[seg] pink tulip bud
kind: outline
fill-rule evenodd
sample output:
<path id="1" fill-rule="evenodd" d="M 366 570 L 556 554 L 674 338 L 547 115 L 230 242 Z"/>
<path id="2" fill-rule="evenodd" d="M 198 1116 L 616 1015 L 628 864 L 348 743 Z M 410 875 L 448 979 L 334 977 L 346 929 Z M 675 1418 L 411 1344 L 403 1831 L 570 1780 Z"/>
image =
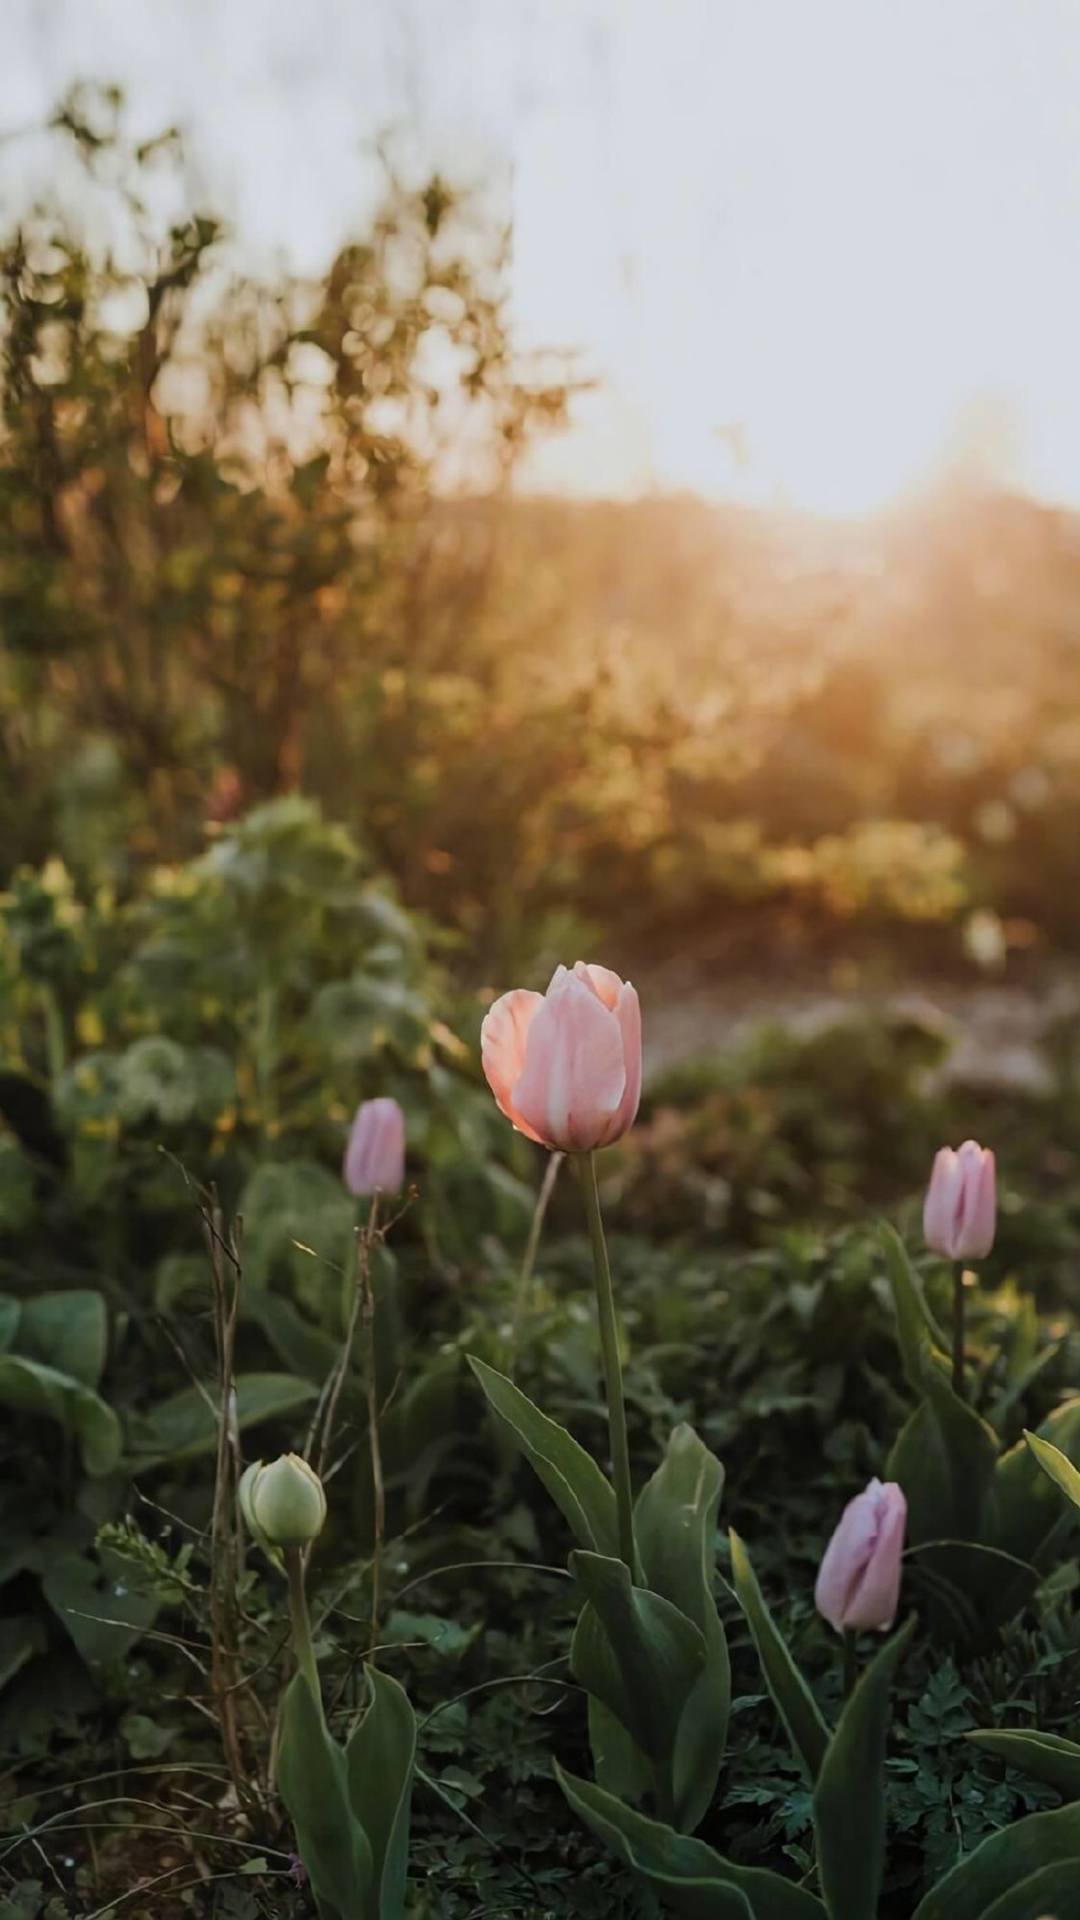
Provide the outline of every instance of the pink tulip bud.
<path id="1" fill-rule="evenodd" d="M 978 1259 L 989 1253 L 994 1241 L 996 1218 L 996 1175 L 994 1153 L 969 1139 L 956 1151 L 945 1146 L 936 1155 L 924 1205 L 924 1235 L 929 1248 L 953 1260 Z"/>
<path id="2" fill-rule="evenodd" d="M 907 1512 L 907 1502 L 899 1485 L 872 1479 L 863 1493 L 850 1500 L 826 1549 L 815 1586 L 816 1608 L 838 1633 L 851 1629 L 888 1631 L 897 1613 Z"/>
<path id="3" fill-rule="evenodd" d="M 394 1098 L 382 1097 L 363 1102 L 357 1110 L 351 1129 L 344 1160 L 343 1176 L 348 1189 L 359 1198 L 377 1193 L 398 1193 L 404 1184 L 405 1122 L 402 1110 Z"/>
<path id="4" fill-rule="evenodd" d="M 578 961 L 572 970 L 558 966 L 545 995 L 521 989 L 507 993 L 493 1004 L 483 1022 L 481 1041 L 483 1069 L 500 1108 L 518 1130 L 554 1151 L 585 1152 L 614 1143 L 628 1131 L 636 1115 L 641 1091 L 641 1017 L 637 991 L 606 968 Z"/>

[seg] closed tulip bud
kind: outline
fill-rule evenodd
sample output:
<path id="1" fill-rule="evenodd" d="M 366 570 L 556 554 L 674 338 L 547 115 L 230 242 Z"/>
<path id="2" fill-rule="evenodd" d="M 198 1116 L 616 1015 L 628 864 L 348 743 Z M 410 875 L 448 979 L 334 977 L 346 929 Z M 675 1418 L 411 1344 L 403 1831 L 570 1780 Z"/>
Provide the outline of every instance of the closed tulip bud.
<path id="1" fill-rule="evenodd" d="M 578 961 L 571 970 L 559 965 L 544 995 L 518 988 L 496 1000 L 483 1021 L 481 1040 L 483 1069 L 500 1109 L 520 1132 L 554 1151 L 586 1152 L 614 1143 L 628 1131 L 636 1116 L 641 1090 L 642 1053 L 640 1004 L 634 988 L 608 969 Z"/>
<path id="2" fill-rule="evenodd" d="M 343 1173 L 346 1186 L 357 1198 L 381 1193 L 398 1193 L 404 1184 L 405 1160 L 405 1122 L 401 1107 L 392 1097 L 382 1097 L 362 1102 L 354 1118 L 345 1154 Z"/>
<path id="3" fill-rule="evenodd" d="M 269 1465 L 255 1462 L 242 1475 L 238 1491 L 241 1510 L 250 1532 L 259 1543 L 270 1548 L 295 1548 L 310 1544 L 322 1530 L 327 1512 L 325 1492 L 318 1476 L 305 1460 L 290 1452 Z"/>
<path id="4" fill-rule="evenodd" d="M 930 1249 L 952 1260 L 978 1259 L 989 1253 L 994 1241 L 996 1221 L 996 1175 L 994 1153 L 969 1139 L 956 1151 L 945 1146 L 936 1155 L 924 1205 L 924 1236 Z"/>
<path id="5" fill-rule="evenodd" d="M 885 1632 L 892 1626 L 897 1612 L 907 1511 L 906 1497 L 897 1483 L 883 1483 L 873 1478 L 865 1490 L 849 1502 L 823 1556 L 815 1588 L 816 1608 L 838 1633 L 857 1628 Z"/>

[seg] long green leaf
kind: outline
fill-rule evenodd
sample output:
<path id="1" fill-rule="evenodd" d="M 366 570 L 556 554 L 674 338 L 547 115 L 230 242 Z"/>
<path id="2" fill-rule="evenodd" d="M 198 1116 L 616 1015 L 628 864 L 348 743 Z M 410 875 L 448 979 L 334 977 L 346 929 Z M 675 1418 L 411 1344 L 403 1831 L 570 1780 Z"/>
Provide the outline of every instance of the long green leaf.
<path id="1" fill-rule="evenodd" d="M 600 1554 L 618 1554 L 618 1532 L 614 1491 L 591 1456 L 556 1422 L 544 1415 L 509 1379 L 472 1355 L 468 1361 L 498 1421 L 523 1450 L 536 1473 L 555 1501 L 581 1547 Z"/>
<path id="2" fill-rule="evenodd" d="M 699 1629 L 676 1607 L 651 1591 L 633 1586 L 625 1563 L 615 1558 L 577 1551 L 570 1556 L 570 1568 L 587 1601 L 571 1649 L 571 1669 L 575 1678 L 615 1714 L 650 1760 L 670 1766 L 679 1720 L 689 1693 L 706 1663 L 706 1643 Z"/>
<path id="3" fill-rule="evenodd" d="M 1039 1454 L 1022 1439 L 1000 1457 L 994 1476 L 989 1507 L 988 1540 L 1030 1563 L 1045 1567 L 1054 1544 L 1073 1521 L 1070 1509 L 1061 1500 L 1059 1491 L 1040 1463 Z M 1060 1451 L 1074 1467 L 1080 1459 L 1080 1398 L 1073 1398 L 1055 1409 L 1033 1437 Z M 996 1584 L 990 1600 L 992 1620 L 1007 1620 L 1027 1598 L 1031 1586 L 1019 1575 Z"/>
<path id="4" fill-rule="evenodd" d="M 673 1429 L 663 1462 L 643 1489 L 635 1507 L 635 1531 L 645 1585 L 678 1607 L 702 1632 L 706 1645 L 706 1664 L 687 1698 L 677 1732 L 673 1762 L 674 1824 L 693 1832 L 711 1805 L 725 1750 L 731 1693 L 730 1661 L 726 1635 L 713 1598 L 712 1571 L 717 1517 L 724 1476 L 722 1465 L 687 1424 Z"/>
<path id="5" fill-rule="evenodd" d="M 884 1762 L 892 1680 L 915 1625 L 913 1617 L 881 1650 L 860 1679 L 845 1706 L 822 1763 L 813 1799 L 820 1880 L 830 1920 L 876 1920 L 884 1860 L 885 1824 Z"/>
<path id="6" fill-rule="evenodd" d="M 944 1356 L 946 1349 L 945 1337 L 929 1309 L 921 1283 L 912 1266 L 905 1245 L 895 1228 L 889 1223 L 882 1223 L 880 1231 L 893 1293 L 898 1335 L 905 1375 L 914 1391 L 921 1392 L 923 1356 L 926 1347 Z"/>
<path id="7" fill-rule="evenodd" d="M 121 1450 L 121 1426 L 115 1413 L 97 1393 L 77 1379 L 54 1368 L 12 1353 L 0 1354 L 0 1403 L 21 1412 L 53 1419 L 78 1439 L 86 1472 L 99 1477 L 109 1473 L 117 1466 Z"/>
<path id="8" fill-rule="evenodd" d="M 556 1762 L 555 1775 L 571 1809 L 620 1860 L 643 1877 L 673 1911 L 689 1920 L 723 1920 L 740 1909 L 730 1906 L 732 1889 L 746 1899 L 754 1920 L 826 1920 L 824 1907 L 813 1894 L 767 1869 L 745 1867 L 725 1859 L 710 1846 L 626 1806 L 599 1787 L 563 1771 Z"/>
<path id="9" fill-rule="evenodd" d="M 982 1729 L 965 1733 L 965 1739 L 999 1757 L 1010 1766 L 1056 1789 L 1066 1801 L 1080 1800 L 1080 1745 L 1060 1736 L 1033 1730 Z"/>
<path id="10" fill-rule="evenodd" d="M 1080 1473 L 1060 1449 L 1038 1435 L 1025 1430 L 1023 1438 L 1042 1470 L 1057 1486 L 1074 1506 L 1080 1510 Z"/>
<path id="11" fill-rule="evenodd" d="M 730 1533 L 732 1569 L 736 1593 L 750 1627 L 768 1689 L 781 1718 L 796 1757 L 812 1782 L 817 1778 L 831 1737 L 830 1729 L 790 1653 L 763 1598 L 745 1546 L 733 1529 Z"/>
<path id="12" fill-rule="evenodd" d="M 1041 1870 L 1080 1858 L 1080 1804 L 1031 1815 L 988 1837 L 967 1857 L 950 1870 L 920 1903 L 912 1920 L 984 1920 L 993 1905 Z M 1058 1920 L 1073 1920 L 1067 1908 Z"/>
<path id="13" fill-rule="evenodd" d="M 372 1698 L 367 1711 L 348 1742 L 346 1752 L 348 1792 L 353 1813 L 362 1826 L 371 1848 L 378 1920 L 402 1920 L 405 1908 L 411 1798 L 415 1765 L 416 1723 L 408 1697 L 398 1682 L 369 1663 L 366 1671 Z"/>
<path id="14" fill-rule="evenodd" d="M 283 1704 L 279 1778 L 280 1792 L 294 1825 L 299 1855 L 308 1873 L 322 1920 L 374 1920 L 377 1911 L 373 1898 L 374 1872 L 372 1851 L 361 1824 L 353 1816 L 348 1798 L 345 1754 L 328 1732 L 306 1676 L 297 1672 L 286 1691 Z"/>
<path id="15" fill-rule="evenodd" d="M 653 1767 L 622 1723 L 595 1692 L 589 1692 L 587 1706 L 589 1744 L 596 1778 L 600 1785 L 620 1800 L 636 1804 L 644 1798 L 654 1781 Z M 612 1658 L 605 1639 L 602 1654 Z"/>
<path id="16" fill-rule="evenodd" d="M 922 1461 L 919 1454 L 901 1438 L 901 1459 L 893 1457 L 889 1470 L 897 1474 L 908 1501 L 908 1538 L 912 1544 L 944 1535 L 974 1540 L 981 1537 L 987 1499 L 998 1455 L 998 1441 L 993 1429 L 951 1388 L 946 1357 L 934 1336 L 934 1326 L 903 1244 L 893 1229 L 885 1226 L 882 1237 L 896 1314 L 898 1336 L 906 1377 L 927 1408 L 937 1444 L 933 1454 Z M 924 1422 L 923 1445 L 931 1436 Z M 943 1491 L 947 1494 L 948 1511 L 943 1511 Z"/>
<path id="17" fill-rule="evenodd" d="M 985 1911 L 982 1920 L 1045 1920 L 1052 1914 L 1056 1920 L 1073 1920 L 1073 1916 L 1080 1916 L 1080 1854 L 1070 1859 L 1044 1866 L 1005 1893 Z"/>

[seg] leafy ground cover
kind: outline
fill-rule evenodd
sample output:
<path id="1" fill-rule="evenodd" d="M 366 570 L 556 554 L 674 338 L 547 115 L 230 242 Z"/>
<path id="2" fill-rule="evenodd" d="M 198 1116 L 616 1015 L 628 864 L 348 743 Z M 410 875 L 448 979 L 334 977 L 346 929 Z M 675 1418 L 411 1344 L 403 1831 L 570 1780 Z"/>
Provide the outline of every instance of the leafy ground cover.
<path id="1" fill-rule="evenodd" d="M 477 1075 L 478 1011 L 449 986 L 430 935 L 362 874 L 348 841 L 300 803 L 283 802 L 221 836 L 208 855 L 126 908 L 78 898 L 57 868 L 22 877 L 7 897 L 0 1390 L 5 1432 L 1 1734 L 4 1774 L 3 1911 L 24 1920 L 82 1915 L 298 1915 L 311 1911 L 270 1771 L 287 1636 L 281 1574 L 250 1548 L 241 1556 L 233 1608 L 224 1621 L 214 1499 L 223 1271 L 206 1219 L 243 1268 L 232 1362 L 237 1442 L 247 1459 L 306 1443 L 350 1325 L 352 1208 L 338 1171 L 356 1089 L 394 1092 L 408 1113 L 412 1194 L 376 1254 L 376 1311 L 344 1372 L 325 1469 L 331 1515 L 309 1581 L 332 1726 L 355 1712 L 375 1606 L 380 1665 L 406 1686 L 420 1725 L 409 1895 L 416 1915 L 651 1915 L 663 1909 L 569 1813 L 551 1768 L 590 1775 L 583 1700 L 566 1662 L 576 1604 L 563 1519 L 487 1414 L 465 1355 L 496 1365 L 604 1462 L 608 1434 L 579 1197 L 567 1166 L 558 1171 L 531 1272 L 521 1273 L 545 1158 L 502 1123 Z M 838 1644 L 813 1607 L 815 1570 L 844 1503 L 885 1465 L 910 1406 L 878 1221 L 895 1220 L 916 1257 L 931 1309 L 947 1319 L 947 1274 L 919 1250 L 918 1201 L 935 1146 L 973 1131 L 999 1150 L 1000 1231 L 971 1307 L 972 1397 L 1007 1447 L 1066 1400 L 1080 1378 L 1074 1280 L 1080 1227 L 1076 1034 L 1055 1034 L 1046 1092 L 992 1092 L 940 1080 L 940 1038 L 913 1023 L 853 1021 L 800 1041 L 774 1029 L 734 1056 L 694 1062 L 650 1086 L 636 1130 L 601 1163 L 625 1356 L 632 1462 L 639 1485 L 659 1462 L 673 1425 L 688 1420 L 725 1465 L 717 1594 L 733 1657 L 729 1753 L 700 1836 L 739 1864 L 812 1874 L 811 1806 L 730 1585 L 729 1524 L 749 1543 L 764 1596 L 827 1716 L 840 1709 L 843 1681 Z M 1059 1797 L 962 1738 L 994 1723 L 1076 1734 L 1080 1685 L 1080 1573 L 1066 1515 L 1052 1554 L 1006 1620 L 940 1619 L 931 1569 L 908 1556 L 903 1603 L 921 1622 L 894 1684 L 884 1920 L 910 1915 L 923 1891 L 988 1835 Z M 375 1376 L 386 1478 L 386 1525 L 376 1603 L 365 1389 Z"/>

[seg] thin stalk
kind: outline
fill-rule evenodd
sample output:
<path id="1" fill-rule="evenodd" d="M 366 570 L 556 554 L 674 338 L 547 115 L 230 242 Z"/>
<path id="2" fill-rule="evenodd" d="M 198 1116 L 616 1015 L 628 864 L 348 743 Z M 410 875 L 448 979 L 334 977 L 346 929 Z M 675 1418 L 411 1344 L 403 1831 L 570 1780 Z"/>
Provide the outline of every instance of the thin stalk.
<path id="1" fill-rule="evenodd" d="M 322 1717 L 322 1700 L 306 1598 L 303 1554 L 299 1546 L 283 1549 L 288 1583 L 289 1608 L 294 1651 L 298 1667 L 307 1680 Z"/>
<path id="2" fill-rule="evenodd" d="M 544 1220 L 560 1168 L 565 1156 L 562 1152 L 552 1152 L 549 1158 L 534 1210 L 516 1286 L 506 1367 L 508 1377 L 513 1378 L 525 1309 L 534 1270 Z"/>
<path id="3" fill-rule="evenodd" d="M 952 1358 L 952 1383 L 954 1391 L 961 1399 L 965 1398 L 965 1300 L 964 1270 L 962 1262 L 957 1261 L 954 1266 L 953 1281 Z"/>
<path id="4" fill-rule="evenodd" d="M 843 1690 L 845 1700 L 851 1697 L 858 1679 L 858 1662 L 855 1635 L 851 1630 L 845 1630 L 842 1637 L 843 1655 Z"/>
<path id="5" fill-rule="evenodd" d="M 636 1561 L 633 1526 L 633 1507 L 624 1394 L 612 1282 L 596 1177 L 595 1155 L 591 1151 L 580 1158 L 580 1175 L 592 1249 L 600 1336 L 607 1396 L 611 1455 L 617 1508 L 620 1554 L 634 1579 Z"/>
<path id="6" fill-rule="evenodd" d="M 360 1285 L 363 1299 L 364 1367 L 373 1494 L 373 1540 L 371 1570 L 371 1610 L 370 1661 L 376 1664 L 379 1638 L 382 1582 L 382 1562 L 386 1523 L 385 1489 L 379 1425 L 378 1385 L 375 1348 L 375 1299 L 372 1278 L 372 1264 L 376 1199 L 373 1206 L 371 1227 L 360 1248 Z"/>

